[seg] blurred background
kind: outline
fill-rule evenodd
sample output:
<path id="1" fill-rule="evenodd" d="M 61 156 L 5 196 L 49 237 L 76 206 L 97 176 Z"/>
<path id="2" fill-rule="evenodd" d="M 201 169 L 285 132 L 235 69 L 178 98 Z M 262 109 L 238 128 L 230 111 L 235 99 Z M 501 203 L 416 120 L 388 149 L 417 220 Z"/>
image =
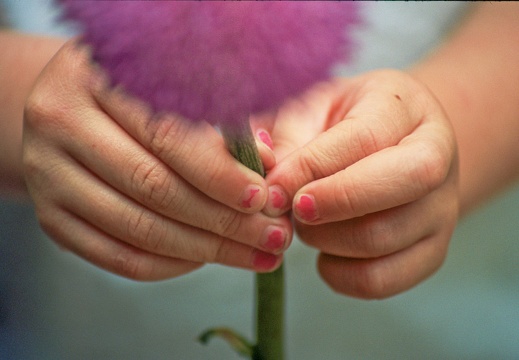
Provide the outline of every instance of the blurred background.
<path id="1" fill-rule="evenodd" d="M 194 341 L 200 332 L 210 326 L 229 325 L 252 337 L 253 289 L 252 275 L 244 271 L 208 266 L 197 272 L 174 280 L 157 283 L 137 283 L 102 272 L 72 255 L 62 252 L 40 232 L 31 207 L 3 202 L 0 207 L 0 359 L 238 359 L 221 340 L 215 340 L 205 347 Z M 377 301 L 356 300 L 334 294 L 320 281 L 314 267 L 315 253 L 296 242 L 287 256 L 288 359 L 519 359 L 519 225 L 518 219 L 519 190 L 502 196 L 461 223 L 454 236 L 446 263 L 435 276 L 412 290 L 387 300 Z"/>
<path id="2" fill-rule="evenodd" d="M 197 335 L 208 327 L 224 325 L 233 327 L 252 338 L 253 318 L 253 275 L 247 272 L 213 265 L 178 279 L 154 283 L 138 283 L 109 274 L 60 249 L 40 231 L 31 205 L 3 199 L 0 203 L 0 359 L 240 359 L 219 339 L 204 347 L 195 341 Z M 408 292 L 383 301 L 356 300 L 335 294 L 320 280 L 315 269 L 316 252 L 295 241 L 286 258 L 287 284 L 287 359 L 519 359 L 519 187 L 501 195 L 463 220 L 454 235 L 447 261 L 435 276 Z M 344 76 L 380 67 L 404 68 L 430 51 L 463 15 L 470 4 L 452 2 L 398 3 L 372 2 L 364 5 L 365 24 L 358 32 L 359 51 L 353 62 L 338 71 Z M 71 34 L 71 28 L 55 22 L 58 12 L 48 0 L 33 1 L 0 0 L 7 11 L 8 19 L 21 31 L 59 35 Z"/>

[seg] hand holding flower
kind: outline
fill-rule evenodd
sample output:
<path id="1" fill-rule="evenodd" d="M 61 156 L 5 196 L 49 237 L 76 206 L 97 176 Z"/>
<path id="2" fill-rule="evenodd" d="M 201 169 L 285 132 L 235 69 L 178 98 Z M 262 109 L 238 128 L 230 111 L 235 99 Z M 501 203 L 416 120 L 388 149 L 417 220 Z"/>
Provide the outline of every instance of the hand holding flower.
<path id="1" fill-rule="evenodd" d="M 208 261 L 258 271 L 270 271 L 280 265 L 283 251 L 290 244 L 291 226 L 287 218 L 271 219 L 259 212 L 268 196 L 265 179 L 237 162 L 230 156 L 220 135 L 207 123 L 194 124 L 168 115 L 168 121 L 156 121 L 146 106 L 126 96 L 119 90 L 109 90 L 103 79 L 90 63 L 87 51 L 72 42 L 64 46 L 48 65 L 33 90 L 27 104 L 24 140 L 24 159 L 27 183 L 44 229 L 65 248 L 104 268 L 127 277 L 143 280 L 161 279 L 175 276 L 194 270 Z M 272 164 L 273 158 L 267 146 L 259 146 L 265 163 Z"/>
<path id="2" fill-rule="evenodd" d="M 119 86 L 148 105 L 150 112 L 125 123 L 128 114 L 118 106 L 107 106 L 102 95 L 96 97 L 99 106 L 139 143 L 176 171 L 177 183 L 186 181 L 214 199 L 232 200 L 230 207 L 236 210 L 236 196 L 240 209 L 260 210 L 267 200 L 266 183 L 258 181 L 257 176 L 264 176 L 264 169 L 248 119 L 250 115 L 274 109 L 286 99 L 297 95 L 316 82 L 328 78 L 333 65 L 346 58 L 351 44 L 344 31 L 357 21 L 355 5 L 348 3 L 307 3 L 303 4 L 258 2 L 239 3 L 211 2 L 136 2 L 122 5 L 118 2 L 78 2 L 63 0 L 65 16 L 82 25 L 82 41 L 91 47 L 94 61 L 108 73 L 109 84 Z M 163 181 L 165 171 L 148 159 L 132 157 L 134 170 L 132 178 L 145 185 L 158 176 L 160 192 L 148 198 L 158 198 L 159 212 L 185 224 L 214 232 L 219 236 L 246 238 L 248 230 L 253 235 L 236 246 L 232 241 L 199 238 L 194 242 L 181 241 L 165 242 L 163 233 L 152 232 L 163 220 L 149 217 L 148 211 L 138 210 L 132 221 L 132 213 L 124 213 L 132 226 L 126 227 L 125 238 L 141 231 L 145 239 L 144 248 L 164 257 L 171 248 L 187 261 L 225 259 L 224 263 L 235 266 L 251 267 L 261 272 L 277 269 L 274 273 L 256 276 L 257 341 L 254 345 L 243 344 L 253 359 L 283 359 L 283 272 L 280 262 L 281 258 L 249 247 L 258 240 L 262 247 L 276 253 L 282 252 L 288 244 L 289 223 L 268 225 L 270 219 L 261 213 L 246 217 L 262 224 L 259 228 L 253 225 L 240 232 L 246 220 L 239 216 L 226 214 L 216 228 L 198 220 L 197 206 L 191 208 L 180 201 L 180 207 L 172 200 L 186 199 L 185 204 L 201 201 L 201 205 L 218 214 L 221 210 L 208 208 L 194 192 L 187 191 L 175 184 L 172 196 L 167 196 L 172 180 Z M 233 157 L 255 173 L 256 177 L 234 187 L 237 181 L 225 182 L 225 178 L 244 166 L 236 166 L 231 173 Z M 104 174 L 109 185 L 119 188 L 125 181 L 110 175 L 113 165 L 101 170 L 94 166 L 96 174 Z M 103 222 L 104 217 L 92 220 L 110 234 L 122 227 L 112 227 L 113 221 Z M 172 228 L 167 234 L 175 238 L 181 238 L 183 229 Z M 201 131 L 195 141 L 185 135 L 190 128 Z M 229 333 L 212 329 L 201 337 L 206 340 L 213 335 Z M 177 116 L 166 115 L 154 122 L 150 113 L 160 114 L 166 112 Z M 209 124 L 216 126 L 224 139 L 215 137 L 216 132 Z M 224 141 L 229 153 L 220 158 Z M 214 172 L 205 167 L 219 165 Z M 124 154 L 132 152 L 121 146 Z M 193 162 L 200 162 L 200 167 L 192 166 Z M 179 124 L 184 120 L 193 124 Z M 123 194 L 129 192 L 122 186 Z"/>
<path id="3" fill-rule="evenodd" d="M 405 290 L 415 285 L 439 268 L 445 257 L 449 241 L 457 220 L 458 210 L 458 168 L 455 138 L 448 120 L 440 105 L 427 88 L 405 73 L 383 70 L 317 87 L 301 100 L 289 104 L 278 113 L 271 131 L 278 163 L 266 177 L 272 192 L 265 212 L 276 216 L 292 207 L 296 223 L 296 229 L 303 241 L 320 250 L 318 266 L 321 276 L 336 291 L 356 297 L 369 298 L 387 297 Z"/>

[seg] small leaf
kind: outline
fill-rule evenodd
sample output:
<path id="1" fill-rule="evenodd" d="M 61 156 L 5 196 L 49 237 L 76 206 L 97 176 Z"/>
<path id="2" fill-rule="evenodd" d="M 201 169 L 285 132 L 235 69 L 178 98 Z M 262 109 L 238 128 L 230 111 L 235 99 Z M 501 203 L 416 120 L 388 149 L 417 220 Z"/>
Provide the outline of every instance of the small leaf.
<path id="1" fill-rule="evenodd" d="M 251 358 L 253 354 L 253 350 L 254 346 L 246 339 L 242 336 L 238 334 L 231 329 L 223 327 L 219 327 L 217 328 L 213 328 L 206 331 L 201 334 L 198 339 L 202 344 L 207 344 L 214 336 L 219 337 L 226 341 L 238 354 Z"/>

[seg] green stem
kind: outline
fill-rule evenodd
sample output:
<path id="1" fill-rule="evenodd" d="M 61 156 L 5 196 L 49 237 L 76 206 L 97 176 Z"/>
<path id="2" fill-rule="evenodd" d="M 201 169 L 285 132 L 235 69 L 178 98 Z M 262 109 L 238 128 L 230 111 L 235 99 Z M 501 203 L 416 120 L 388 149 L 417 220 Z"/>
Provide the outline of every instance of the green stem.
<path id="1" fill-rule="evenodd" d="M 250 125 L 249 121 L 245 120 L 238 123 L 234 123 L 230 124 L 226 123 L 220 124 L 220 128 L 221 132 L 229 151 L 238 161 L 257 173 L 264 177 L 265 173 L 252 131 Z"/>
<path id="2" fill-rule="evenodd" d="M 253 360 L 283 360 L 284 308 L 284 277 L 283 264 L 278 269 L 271 273 L 256 274 L 256 322 L 257 342 L 253 354 Z"/>
<path id="3" fill-rule="evenodd" d="M 283 344 L 284 342 L 284 275 L 283 266 L 282 266 L 272 273 L 256 274 L 256 330 L 257 342 L 254 348 L 252 360 L 283 360 L 284 356 Z M 264 170 L 250 125 L 249 121 L 245 120 L 237 124 L 236 123 L 230 124 L 224 123 L 220 124 L 220 129 L 229 150 L 236 159 L 249 168 L 262 176 L 266 176 Z"/>

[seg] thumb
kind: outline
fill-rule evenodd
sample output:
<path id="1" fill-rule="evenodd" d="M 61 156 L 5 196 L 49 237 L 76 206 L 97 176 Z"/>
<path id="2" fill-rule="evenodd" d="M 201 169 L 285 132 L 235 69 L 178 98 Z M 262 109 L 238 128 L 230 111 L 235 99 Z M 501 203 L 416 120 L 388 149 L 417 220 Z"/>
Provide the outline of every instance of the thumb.
<path id="1" fill-rule="evenodd" d="M 410 87 L 408 81 L 398 76 L 395 82 L 395 73 L 378 73 L 369 74 L 352 79 L 345 79 L 331 86 L 331 91 L 322 91 L 311 98 L 315 104 L 306 113 L 292 112 L 283 116 L 275 126 L 281 128 L 280 134 L 276 134 L 284 155 L 268 174 L 266 179 L 269 186 L 269 197 L 263 211 L 270 216 L 277 216 L 290 209 L 292 200 L 301 188 L 313 182 L 315 189 L 326 184 L 327 196 L 334 196 L 344 190 L 344 185 L 333 175 L 378 152 L 397 145 L 407 136 L 413 133 L 426 116 L 423 103 L 416 95 L 418 93 L 415 86 Z M 381 181 L 380 173 L 372 173 L 368 175 L 364 172 L 356 176 L 365 176 L 365 181 L 372 182 Z M 413 102 L 403 102 L 398 94 L 405 94 Z M 355 196 L 360 197 L 364 196 L 365 187 L 359 187 L 360 191 Z M 367 164 L 374 164 L 370 162 L 364 162 L 364 169 L 368 169 Z M 380 157 L 375 161 L 381 161 L 386 157 Z M 327 182 L 321 181 L 327 177 Z"/>
<path id="2" fill-rule="evenodd" d="M 251 117 L 251 126 L 256 134 L 264 130 L 269 136 L 269 146 L 273 149 L 277 163 L 295 150 L 300 148 L 311 141 L 330 126 L 330 122 L 335 121 L 329 115 L 336 106 L 337 100 L 337 86 L 340 82 L 329 82 L 317 84 L 301 96 L 291 100 L 286 103 L 274 113 L 266 113 L 259 115 L 255 115 Z"/>
<path id="3" fill-rule="evenodd" d="M 276 216 L 290 208 L 289 194 L 295 189 L 283 189 L 279 183 L 285 183 L 283 174 L 298 177 L 290 169 L 300 156 L 301 151 L 314 142 L 321 134 L 341 120 L 346 112 L 343 99 L 337 95 L 342 93 L 337 87 L 345 85 L 337 82 L 319 84 L 299 98 L 294 99 L 287 103 L 275 114 L 260 120 L 263 127 L 269 129 L 277 165 L 267 174 L 267 182 L 271 185 L 269 193 L 269 200 L 264 210 L 268 215 Z M 300 169 L 293 168 L 296 173 Z M 306 180 L 302 180 L 303 185 Z"/>

